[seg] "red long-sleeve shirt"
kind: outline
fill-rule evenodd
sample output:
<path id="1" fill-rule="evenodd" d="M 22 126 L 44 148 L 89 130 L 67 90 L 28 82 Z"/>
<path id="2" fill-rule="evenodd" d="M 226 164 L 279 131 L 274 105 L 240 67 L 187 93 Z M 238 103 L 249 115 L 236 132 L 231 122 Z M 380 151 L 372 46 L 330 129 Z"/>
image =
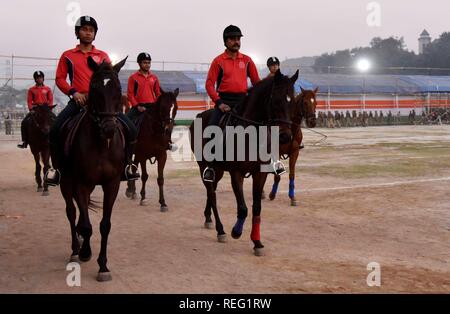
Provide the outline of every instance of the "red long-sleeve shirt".
<path id="1" fill-rule="evenodd" d="M 29 110 L 31 110 L 33 106 L 38 105 L 42 105 L 46 104 L 50 106 L 54 105 L 53 104 L 53 95 L 52 91 L 49 87 L 44 85 L 42 86 L 35 85 L 28 90 L 27 98 L 27 102 Z"/>
<path id="2" fill-rule="evenodd" d="M 156 103 L 157 99 L 161 94 L 160 85 L 159 81 L 156 75 L 155 75 L 150 72 L 148 76 L 146 76 L 139 71 L 137 71 L 129 77 L 128 82 L 127 95 L 130 102 L 133 108 L 139 104 L 150 103 Z"/>
<path id="3" fill-rule="evenodd" d="M 219 92 L 234 93 L 246 93 L 248 89 L 247 77 L 249 77 L 254 86 L 260 79 L 255 64 L 249 56 L 238 52 L 238 56 L 234 59 L 225 52 L 215 58 L 212 63 L 209 70 L 205 86 L 208 94 L 212 101 L 217 104 L 220 99 Z"/>
<path id="4" fill-rule="evenodd" d="M 90 55 L 98 65 L 104 61 L 111 62 L 109 56 L 104 52 L 97 49 L 93 46 L 91 51 L 85 53 L 81 51 L 78 44 L 74 49 L 65 51 L 62 55 L 59 61 L 56 73 L 56 84 L 63 93 L 67 95 L 72 95 L 76 92 L 83 93 L 88 93 L 90 81 L 93 71 L 89 68 L 87 60 Z M 67 76 L 69 76 L 70 84 L 67 81 Z"/>

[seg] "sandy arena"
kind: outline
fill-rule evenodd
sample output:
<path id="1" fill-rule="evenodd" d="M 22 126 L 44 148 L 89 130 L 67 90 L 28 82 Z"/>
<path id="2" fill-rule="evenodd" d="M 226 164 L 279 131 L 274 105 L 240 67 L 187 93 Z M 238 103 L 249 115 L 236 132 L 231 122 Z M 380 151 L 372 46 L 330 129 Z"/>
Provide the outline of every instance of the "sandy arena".
<path id="1" fill-rule="evenodd" d="M 263 200 L 261 236 L 266 249 L 264 257 L 254 257 L 250 239 L 251 219 L 251 180 L 245 184 L 249 216 L 241 239 L 233 240 L 230 234 L 236 215 L 236 206 L 228 175 L 223 179 L 218 190 L 218 204 L 229 242 L 217 243 L 215 230 L 203 229 L 203 212 L 206 197 L 196 163 L 192 161 L 177 162 L 171 159 L 166 167 L 165 197 L 170 210 L 165 213 L 159 211 L 155 166 L 151 166 L 151 175 L 147 185 L 148 206 L 140 206 L 138 201 L 125 198 L 125 182 L 122 186 L 113 211 L 107 261 L 113 277 L 112 282 L 100 283 L 96 281 L 98 266 L 96 262 L 100 244 L 99 224 L 101 212 L 90 212 L 94 233 L 91 240 L 93 259 L 81 266 L 81 287 L 67 287 L 66 277 L 69 273 L 66 269 L 70 252 L 70 232 L 63 199 L 58 188 L 50 188 L 50 196 L 44 197 L 37 193 L 34 181 L 34 163 L 30 151 L 16 148 L 18 137 L 0 135 L 0 292 L 58 293 L 254 293 L 367 292 L 372 293 L 389 292 L 450 292 L 450 126 L 398 126 L 345 129 L 317 129 L 329 136 L 325 142 L 314 145 L 322 137 L 305 130 L 305 147 L 298 162 L 296 184 L 299 207 L 289 207 L 287 174 L 283 178 L 276 201 Z M 366 280 L 369 272 L 366 265 L 376 261 L 381 267 L 381 287 L 368 287 Z M 100 200 L 101 190 L 96 188 L 93 199 Z M 186 128 L 180 127 L 174 136 L 185 134 Z M 264 189 L 269 192 L 273 176 Z M 184 136 L 178 143 L 186 142 Z"/>

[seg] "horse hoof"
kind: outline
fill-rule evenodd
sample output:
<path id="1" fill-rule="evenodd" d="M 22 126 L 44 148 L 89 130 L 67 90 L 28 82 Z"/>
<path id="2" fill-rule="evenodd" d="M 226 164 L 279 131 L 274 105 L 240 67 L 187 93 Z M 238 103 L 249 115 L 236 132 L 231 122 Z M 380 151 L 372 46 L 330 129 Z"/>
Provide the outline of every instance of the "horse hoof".
<path id="1" fill-rule="evenodd" d="M 99 272 L 97 277 L 97 281 L 102 282 L 111 281 L 112 279 L 111 273 L 109 272 Z"/>
<path id="2" fill-rule="evenodd" d="M 163 212 L 167 212 L 169 210 L 168 206 L 164 206 L 164 205 L 160 207 L 160 211 Z"/>
<path id="3" fill-rule="evenodd" d="M 213 222 L 206 222 L 205 221 L 204 226 L 206 229 L 210 229 L 210 230 L 214 228 L 214 226 Z"/>
<path id="4" fill-rule="evenodd" d="M 148 205 L 147 200 L 144 199 L 140 201 L 140 206 L 147 206 Z"/>
<path id="5" fill-rule="evenodd" d="M 49 191 L 43 191 L 42 194 L 42 196 L 49 196 Z"/>
<path id="6" fill-rule="evenodd" d="M 236 233 L 234 230 L 234 229 L 233 227 L 231 234 L 233 239 L 238 239 L 242 236 L 242 232 L 241 234 Z"/>
<path id="7" fill-rule="evenodd" d="M 264 256 L 264 248 L 254 248 L 254 255 L 257 256 Z"/>
<path id="8" fill-rule="evenodd" d="M 42 187 L 38 187 L 37 190 L 37 192 L 43 192 L 43 188 Z"/>
<path id="9" fill-rule="evenodd" d="M 269 199 L 272 201 L 275 199 L 276 195 L 272 193 L 269 194 Z"/>
<path id="10" fill-rule="evenodd" d="M 125 195 L 127 198 L 131 198 L 132 197 L 132 193 L 127 190 L 125 193 Z"/>
<path id="11" fill-rule="evenodd" d="M 217 236 L 219 244 L 220 243 L 226 243 L 227 241 L 227 235 L 225 234 L 221 234 L 223 235 L 219 235 Z"/>
<path id="12" fill-rule="evenodd" d="M 79 256 L 77 255 L 72 255 L 70 256 L 70 260 L 71 264 L 73 262 L 79 263 L 80 261 Z"/>
<path id="13" fill-rule="evenodd" d="M 291 200 L 291 206 L 298 206 L 299 204 L 300 203 L 296 200 Z"/>
<path id="14" fill-rule="evenodd" d="M 90 261 L 90 260 L 92 256 L 92 254 L 86 257 L 83 257 L 79 255 L 79 260 L 82 262 L 86 262 Z"/>
<path id="15" fill-rule="evenodd" d="M 262 192 L 261 199 L 261 200 L 265 200 L 266 198 L 266 196 L 264 192 Z"/>
<path id="16" fill-rule="evenodd" d="M 137 194 L 136 193 L 132 193 L 131 195 L 131 199 L 134 200 L 137 198 Z"/>

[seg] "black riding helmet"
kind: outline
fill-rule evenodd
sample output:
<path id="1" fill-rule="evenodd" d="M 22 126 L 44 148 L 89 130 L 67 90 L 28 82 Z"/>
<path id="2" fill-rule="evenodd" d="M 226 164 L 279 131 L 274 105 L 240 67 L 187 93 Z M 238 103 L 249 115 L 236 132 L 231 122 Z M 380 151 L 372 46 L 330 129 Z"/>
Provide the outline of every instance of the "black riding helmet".
<path id="1" fill-rule="evenodd" d="M 226 39 L 230 37 L 237 37 L 235 36 L 243 37 L 243 35 L 239 27 L 238 27 L 234 25 L 230 25 L 226 27 L 223 32 L 223 39 L 225 43 L 226 41 Z"/>
<path id="2" fill-rule="evenodd" d="M 147 52 L 143 52 L 139 54 L 137 58 L 137 62 L 138 64 L 145 60 L 151 61 L 152 60 L 150 54 L 146 53 Z"/>
<path id="3" fill-rule="evenodd" d="M 43 72 L 41 71 L 35 71 L 33 75 L 34 80 L 36 81 L 38 77 L 46 78 L 45 77 L 45 76 Z"/>
<path id="4" fill-rule="evenodd" d="M 95 19 L 91 17 L 86 15 L 87 16 L 81 16 L 77 21 L 75 25 L 75 31 L 78 38 L 78 33 L 81 27 L 88 25 L 92 26 L 93 27 L 95 31 L 95 35 L 96 35 L 98 30 L 98 26 L 96 21 Z"/>
<path id="5" fill-rule="evenodd" d="M 269 67 L 273 65 L 278 65 L 279 67 L 280 63 L 280 62 L 278 58 L 274 56 L 269 58 L 268 57 L 267 63 L 267 67 Z"/>

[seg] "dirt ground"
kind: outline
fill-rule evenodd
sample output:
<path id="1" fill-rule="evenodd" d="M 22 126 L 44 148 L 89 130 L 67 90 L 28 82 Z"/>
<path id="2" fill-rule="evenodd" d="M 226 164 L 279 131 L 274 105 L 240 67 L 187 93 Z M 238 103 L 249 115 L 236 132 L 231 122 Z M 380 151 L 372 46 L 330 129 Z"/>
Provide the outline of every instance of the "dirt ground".
<path id="1" fill-rule="evenodd" d="M 148 206 L 139 206 L 139 200 L 129 200 L 124 196 L 125 186 L 123 182 L 113 211 L 112 228 L 109 240 L 108 264 L 114 280 L 103 284 L 96 281 L 100 234 L 98 227 L 102 212 L 90 212 L 94 233 L 91 242 L 94 256 L 90 262 L 81 264 L 81 287 L 68 287 L 66 283 L 68 257 L 71 253 L 69 226 L 59 188 L 51 188 L 49 197 L 44 197 L 35 191 L 33 158 L 29 151 L 16 149 L 17 137 L 0 136 L 0 292 L 89 293 L 220 293 L 399 292 L 450 292 L 450 126 L 404 126 L 343 129 L 318 129 L 328 135 L 327 141 L 314 145 L 322 137 L 305 130 L 305 147 L 298 162 L 296 184 L 299 207 L 291 207 L 287 196 L 288 180 L 285 174 L 276 201 L 263 201 L 261 236 L 266 249 L 264 257 L 254 257 L 250 240 L 251 218 L 251 181 L 245 185 L 249 216 L 241 239 L 233 240 L 230 235 L 226 244 L 217 243 L 215 230 L 203 229 L 205 194 L 195 162 L 170 160 L 166 168 L 166 200 L 170 211 L 163 213 L 159 211 L 158 194 L 154 165 L 147 186 Z M 222 220 L 229 236 L 236 217 L 236 206 L 229 179 L 225 176 L 219 187 L 218 201 Z M 375 261 L 381 266 L 381 287 L 368 287 L 366 280 L 369 272 L 366 265 Z M 94 199 L 100 200 L 100 189 L 95 189 Z M 181 128 L 174 137 L 185 135 L 186 130 Z M 186 135 L 177 142 L 186 142 Z"/>

